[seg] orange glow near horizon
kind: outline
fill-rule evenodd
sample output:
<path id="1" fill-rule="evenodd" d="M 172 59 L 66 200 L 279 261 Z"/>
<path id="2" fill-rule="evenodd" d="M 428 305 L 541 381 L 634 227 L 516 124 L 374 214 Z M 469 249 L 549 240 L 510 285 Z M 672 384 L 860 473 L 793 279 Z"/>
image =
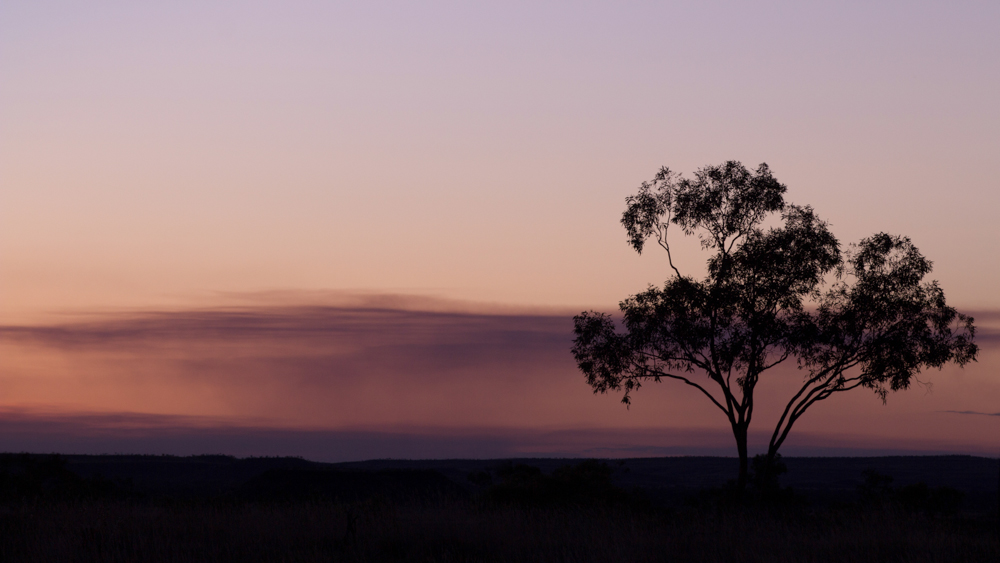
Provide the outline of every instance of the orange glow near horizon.
<path id="1" fill-rule="evenodd" d="M 567 315 L 474 311 L 470 305 L 455 304 L 449 312 L 446 302 L 375 296 L 352 306 L 318 305 L 238 307 L 106 316 L 72 323 L 26 327 L 2 327 L 0 383 L 8 415 L 24 418 L 151 415 L 152 423 L 211 428 L 262 428 L 309 431 L 369 431 L 449 434 L 476 429 L 507 435 L 528 431 L 588 431 L 630 433 L 708 432 L 724 443 L 728 424 L 697 392 L 671 382 L 645 385 L 627 410 L 615 394 L 593 395 L 569 354 L 573 323 Z M 979 323 L 983 349 L 979 363 L 923 374 L 911 390 L 891 394 L 885 407 L 870 391 L 858 390 L 820 402 L 795 426 L 791 447 L 837 444 L 870 449 L 991 453 L 1000 419 L 991 400 L 1000 392 L 1000 383 L 992 375 L 1000 364 L 997 313 L 981 313 Z M 754 432 L 767 433 L 800 377 L 794 368 L 771 371 L 758 388 Z M 675 435 L 670 445 L 681 446 L 686 441 Z M 650 438 L 658 446 L 665 438 Z"/>

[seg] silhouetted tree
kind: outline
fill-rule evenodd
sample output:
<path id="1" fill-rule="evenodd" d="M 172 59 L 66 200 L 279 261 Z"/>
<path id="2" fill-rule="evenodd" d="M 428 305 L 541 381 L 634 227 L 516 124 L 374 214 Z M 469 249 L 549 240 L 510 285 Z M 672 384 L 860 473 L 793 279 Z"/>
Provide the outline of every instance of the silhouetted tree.
<path id="1" fill-rule="evenodd" d="M 631 246 L 640 253 L 651 236 L 665 249 L 673 275 L 662 288 L 652 287 L 621 302 L 623 333 L 610 315 L 590 311 L 575 317 L 574 357 L 595 392 L 624 391 L 623 403 L 645 382 L 675 379 L 700 390 L 730 421 L 740 460 L 738 489 L 745 490 L 748 472 L 747 435 L 754 411 L 754 390 L 763 372 L 794 358 L 805 379 L 782 412 L 769 443 L 766 462 L 771 464 L 792 427 L 810 406 L 836 393 L 862 387 L 873 390 L 884 403 L 888 392 L 907 388 L 920 370 L 953 362 L 963 365 L 976 359 L 973 319 L 948 306 L 938 282 L 923 282 L 932 265 L 906 237 L 880 233 L 864 239 L 842 254 L 838 241 L 810 207 L 785 203 L 786 187 L 773 178 L 765 163 L 752 172 L 736 161 L 700 169 L 688 180 L 665 168 L 629 198 L 622 219 Z M 704 280 L 682 275 L 672 260 L 667 234 L 672 223 L 686 235 L 699 235 L 703 249 L 710 252 Z M 773 217 L 779 226 L 764 229 L 764 222 Z"/>

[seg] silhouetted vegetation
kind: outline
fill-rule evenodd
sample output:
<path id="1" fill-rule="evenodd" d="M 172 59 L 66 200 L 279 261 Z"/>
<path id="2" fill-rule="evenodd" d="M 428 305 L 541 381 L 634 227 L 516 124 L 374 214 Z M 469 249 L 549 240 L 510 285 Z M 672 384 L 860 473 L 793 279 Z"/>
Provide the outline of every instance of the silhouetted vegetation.
<path id="1" fill-rule="evenodd" d="M 735 160 L 698 170 L 690 180 L 664 168 L 629 198 L 621 220 L 631 246 L 640 253 L 651 236 L 666 250 L 668 264 L 674 274 L 661 288 L 653 286 L 620 302 L 624 332 L 610 315 L 591 311 L 575 316 L 573 354 L 594 392 L 623 391 L 622 401 L 629 405 L 631 393 L 647 383 L 676 380 L 696 389 L 730 421 L 740 460 L 736 490 L 746 490 L 749 475 L 748 430 L 755 408 L 754 393 L 761 376 L 790 359 L 803 373 L 802 384 L 780 413 L 765 455 L 774 459 L 794 424 L 814 404 L 838 393 L 862 387 L 871 390 L 884 402 L 889 392 L 906 389 L 920 371 L 953 362 L 961 366 L 977 358 L 973 319 L 947 305 L 942 288 L 934 281 L 924 281 L 932 266 L 907 237 L 878 233 L 842 252 L 840 243 L 811 207 L 784 202 L 786 187 L 776 180 L 765 163 L 752 172 Z M 682 274 L 671 253 L 667 230 L 673 224 L 685 235 L 697 234 L 708 255 L 704 280 Z"/>
<path id="2" fill-rule="evenodd" d="M 11 562 L 93 561 L 143 562 L 178 561 L 198 562 L 327 561 L 474 561 L 493 562 L 522 561 L 640 562 L 649 561 L 762 562 L 935 561 L 996 562 L 1000 553 L 990 520 L 965 517 L 932 519 L 920 513 L 881 506 L 815 511 L 794 508 L 781 511 L 695 507 L 655 513 L 623 507 L 614 508 L 500 505 L 451 500 L 425 503 L 331 503 L 309 502 L 226 503 L 212 502 L 165 503 L 114 501 L 14 505 L 0 510 L 0 560 Z"/>
<path id="3" fill-rule="evenodd" d="M 894 505 L 907 510 L 925 512 L 931 514 L 955 514 L 960 508 L 964 495 L 961 491 L 946 486 L 930 487 L 924 482 L 920 482 L 899 487 L 892 487 L 893 478 L 870 469 L 863 472 L 864 482 L 858 487 L 859 501 L 864 504 Z"/>
<path id="4" fill-rule="evenodd" d="M 106 498 L 122 494 L 128 487 L 128 482 L 114 483 L 99 476 L 85 478 L 68 469 L 66 459 L 58 455 L 39 456 L 23 454 L 0 454 L 0 503 L 9 503 L 23 501 L 54 500 L 78 500 L 98 498 Z"/>

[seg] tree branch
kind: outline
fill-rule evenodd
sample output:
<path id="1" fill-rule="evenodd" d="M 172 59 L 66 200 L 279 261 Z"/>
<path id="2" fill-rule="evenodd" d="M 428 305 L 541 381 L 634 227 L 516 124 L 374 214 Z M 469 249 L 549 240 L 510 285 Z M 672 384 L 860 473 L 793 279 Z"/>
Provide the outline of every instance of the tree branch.
<path id="1" fill-rule="evenodd" d="M 762 372 L 772 368 L 782 363 L 787 360 L 790 356 L 790 352 L 786 349 L 780 358 L 776 361 L 772 363 L 767 365 L 763 365 L 761 369 Z"/>
<path id="2" fill-rule="evenodd" d="M 769 445 L 769 451 L 776 451 L 785 440 L 796 420 L 802 416 L 806 410 L 816 402 L 827 398 L 836 392 L 854 389 L 862 384 L 860 376 L 846 379 L 842 377 L 843 372 L 857 365 L 856 360 L 822 370 L 819 374 L 809 379 L 795 396 L 789 401 L 776 426 Z M 796 402 L 808 388 L 809 390 L 802 399 Z M 851 385 L 841 385 L 845 382 L 856 382 Z M 820 381 L 820 383 L 810 389 L 810 386 Z"/>
<path id="3" fill-rule="evenodd" d="M 667 231 L 668 227 L 667 223 L 661 223 L 658 227 L 659 234 L 658 241 L 659 245 L 666 250 L 670 267 L 672 268 L 679 279 L 682 277 L 679 271 L 672 262 L 672 256 L 667 239 Z"/>
<path id="4" fill-rule="evenodd" d="M 692 386 L 699 390 L 715 404 L 721 410 L 729 416 L 729 411 L 709 392 L 705 388 L 685 377 L 678 375 L 659 371 L 643 366 L 643 369 L 650 373 L 647 375 L 636 375 L 631 377 L 636 378 L 668 378 L 681 381 L 688 385 Z"/>

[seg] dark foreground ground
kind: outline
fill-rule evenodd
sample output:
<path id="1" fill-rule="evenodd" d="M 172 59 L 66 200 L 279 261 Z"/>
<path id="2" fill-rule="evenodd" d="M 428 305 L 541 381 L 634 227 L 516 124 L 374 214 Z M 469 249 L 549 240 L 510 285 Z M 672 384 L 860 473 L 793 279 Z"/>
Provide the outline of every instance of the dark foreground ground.
<path id="1" fill-rule="evenodd" d="M 780 488 L 760 489 L 737 501 L 725 484 L 736 472 L 734 459 L 697 457 L 588 462 L 544 459 L 510 460 L 379 461 L 345 464 L 320 464 L 292 458 L 260 458 L 140 456 L 31 456 L 0 453 L 0 561 L 240 561 L 603 561 L 837 562 L 854 561 L 1000 561 L 1000 528 L 997 517 L 998 460 L 972 457 L 790 458 Z"/>

